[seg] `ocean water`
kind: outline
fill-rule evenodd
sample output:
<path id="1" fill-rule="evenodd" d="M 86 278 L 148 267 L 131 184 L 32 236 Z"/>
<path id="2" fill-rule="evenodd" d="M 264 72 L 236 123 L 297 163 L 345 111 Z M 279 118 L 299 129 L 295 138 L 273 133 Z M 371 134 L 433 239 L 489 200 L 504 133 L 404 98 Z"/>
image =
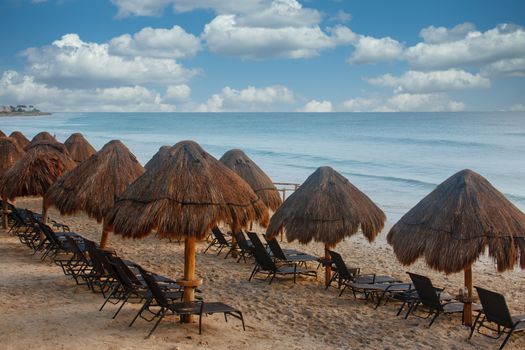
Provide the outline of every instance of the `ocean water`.
<path id="1" fill-rule="evenodd" d="M 81 132 L 97 150 L 112 139 L 121 139 L 144 165 L 162 145 L 172 145 L 182 140 L 195 140 L 217 159 L 230 148 L 241 148 L 276 182 L 302 183 L 318 166 L 332 166 L 364 192 L 386 212 L 389 221 L 394 222 L 440 183 L 459 170 L 470 168 L 485 177 L 520 209 L 525 211 L 525 113 L 496 112 L 491 113 L 329 113 L 325 114 L 291 113 L 231 113 L 209 114 L 186 113 L 56 113 L 50 116 L 0 118 L 0 129 L 7 134 L 20 129 L 28 138 L 45 129 L 63 142 L 72 132 Z"/>

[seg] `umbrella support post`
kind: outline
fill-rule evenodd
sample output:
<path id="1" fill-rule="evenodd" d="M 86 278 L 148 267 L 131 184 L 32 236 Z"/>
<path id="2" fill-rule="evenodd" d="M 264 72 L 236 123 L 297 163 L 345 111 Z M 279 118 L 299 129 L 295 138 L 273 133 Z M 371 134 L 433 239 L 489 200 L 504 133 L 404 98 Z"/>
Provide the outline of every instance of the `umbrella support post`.
<path id="1" fill-rule="evenodd" d="M 47 219 L 47 214 L 48 210 L 44 203 L 42 205 L 42 223 L 47 224 L 48 220 Z"/>
<path id="2" fill-rule="evenodd" d="M 472 301 L 472 294 L 473 290 L 472 285 L 473 287 L 472 274 L 472 266 L 468 266 L 468 267 L 464 269 L 464 281 L 468 291 L 468 299 Z M 472 326 L 472 303 L 469 302 L 464 304 L 463 321 L 466 326 Z"/>
<path id="3" fill-rule="evenodd" d="M 47 207 L 46 207 L 43 202 L 42 207 L 42 222 L 43 224 L 47 224 Z M 41 231 L 40 233 L 40 238 L 42 241 L 45 240 L 45 236 Z"/>
<path id="4" fill-rule="evenodd" d="M 104 224 L 103 223 L 103 225 L 101 238 L 100 245 L 100 249 L 104 249 L 106 248 L 109 235 L 109 229 L 108 231 Z"/>
<path id="5" fill-rule="evenodd" d="M 194 301 L 194 295 L 196 286 L 192 285 L 198 283 L 193 283 L 195 278 L 195 237 L 186 237 L 185 240 L 184 263 L 184 283 L 180 283 L 183 281 L 176 281 L 184 287 L 183 298 L 183 302 L 189 302 Z M 182 317 L 182 322 L 187 323 L 192 323 L 192 315 L 186 315 Z"/>
<path id="6" fill-rule="evenodd" d="M 236 240 L 235 235 L 232 235 L 231 244 L 231 255 L 233 258 L 237 258 L 238 257 L 237 248 L 238 245 Z"/>
<path id="7" fill-rule="evenodd" d="M 2 196 L 2 200 L 3 204 L 2 206 L 3 214 L 2 222 L 3 224 L 3 228 L 6 229 L 8 228 L 8 209 L 7 198 L 4 196 Z"/>
<path id="8" fill-rule="evenodd" d="M 325 269 L 325 286 L 328 286 L 330 282 L 332 273 L 331 270 L 331 264 L 327 263 L 326 262 Z M 327 262 L 331 260 L 331 257 L 329 253 L 329 249 L 328 245 L 325 244 L 325 259 Z"/>

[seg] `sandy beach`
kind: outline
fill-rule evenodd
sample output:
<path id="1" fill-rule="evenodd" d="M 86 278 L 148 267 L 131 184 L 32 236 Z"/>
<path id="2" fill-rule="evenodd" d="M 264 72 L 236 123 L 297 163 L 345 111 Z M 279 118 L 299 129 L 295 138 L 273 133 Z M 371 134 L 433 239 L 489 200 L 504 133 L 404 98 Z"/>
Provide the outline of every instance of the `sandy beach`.
<path id="1" fill-rule="evenodd" d="M 372 303 L 354 299 L 350 292 L 340 297 L 334 288 L 325 291 L 322 282 L 323 270 L 318 269 L 318 281 L 311 278 L 301 278 L 295 286 L 289 278 L 280 278 L 271 285 L 259 280 L 247 282 L 252 266 L 251 262 L 238 264 L 232 259 L 224 259 L 224 253 L 217 257 L 212 253 L 203 254 L 206 242 L 199 243 L 197 250 L 197 274 L 203 278 L 202 295 L 208 301 L 223 301 L 242 310 L 244 314 L 247 328 L 244 332 L 239 321 L 233 318 L 226 324 L 221 315 L 208 316 L 203 322 L 203 335 L 198 335 L 198 324 L 179 324 L 174 318 L 163 322 L 151 338 L 145 338 L 153 324 L 140 320 L 131 328 L 127 325 L 139 308 L 138 304 L 125 306 L 116 319 L 110 319 L 117 307 L 110 306 L 99 312 L 103 299 L 83 286 L 77 286 L 72 279 L 63 275 L 59 267 L 47 261 L 43 263 L 15 238 L 0 230 L 1 305 L 0 335 L 3 349 L 130 349 L 141 348 L 164 349 L 230 349 L 234 348 L 275 349 L 340 349 L 349 348 L 390 349 L 496 349 L 500 343 L 479 335 L 468 341 L 468 329 L 462 326 L 460 316 L 440 316 L 431 329 L 427 328 L 428 321 L 411 316 L 408 320 L 395 316 L 399 303 L 390 303 L 375 310 Z M 389 274 L 407 281 L 406 270 L 429 276 L 436 286 L 444 287 L 453 295 L 462 284 L 463 274 L 445 275 L 432 270 L 420 261 L 409 267 L 400 266 L 386 241 L 385 232 L 371 245 L 359 234 L 339 244 L 335 250 L 341 253 L 348 265 L 361 267 L 363 273 Z M 182 276 L 183 260 L 183 245 L 150 237 L 143 240 L 123 240 L 120 236 L 110 235 L 109 244 L 120 256 L 133 260 L 154 272 L 176 278 Z M 474 284 L 504 293 L 512 313 L 523 313 L 525 308 L 523 271 L 497 273 L 492 261 L 484 256 L 473 268 Z M 100 236 L 100 225 L 82 214 L 71 217 L 61 217 L 53 207 L 49 214 L 53 218 L 70 225 L 71 229 L 91 239 L 98 240 Z M 26 198 L 15 201 L 15 205 L 39 211 L 41 199 Z M 515 334 L 506 349 L 522 349 L 525 345 L 523 334 Z M 315 244 L 305 246 L 283 243 L 287 247 L 297 247 L 319 256 L 323 246 Z"/>

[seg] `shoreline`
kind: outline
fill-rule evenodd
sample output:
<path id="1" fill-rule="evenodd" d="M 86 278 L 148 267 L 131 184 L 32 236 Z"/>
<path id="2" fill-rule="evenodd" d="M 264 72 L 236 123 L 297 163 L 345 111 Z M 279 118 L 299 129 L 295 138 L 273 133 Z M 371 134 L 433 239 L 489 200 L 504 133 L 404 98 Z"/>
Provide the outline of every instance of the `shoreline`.
<path id="1" fill-rule="evenodd" d="M 52 113 L 48 112 L 0 112 L 0 117 L 5 117 L 24 116 L 39 116 L 52 115 Z"/>

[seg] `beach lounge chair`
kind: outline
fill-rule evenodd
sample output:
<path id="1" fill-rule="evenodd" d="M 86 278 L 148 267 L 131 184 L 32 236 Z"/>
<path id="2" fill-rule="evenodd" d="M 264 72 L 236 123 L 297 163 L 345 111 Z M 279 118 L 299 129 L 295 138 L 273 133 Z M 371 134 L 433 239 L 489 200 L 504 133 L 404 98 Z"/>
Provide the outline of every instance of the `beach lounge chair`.
<path id="1" fill-rule="evenodd" d="M 35 253 L 38 251 L 43 251 L 41 258 L 43 261 L 48 256 L 54 260 L 56 260 L 57 255 L 60 253 L 70 254 L 74 254 L 73 248 L 66 238 L 66 237 L 70 237 L 77 240 L 81 241 L 84 239 L 77 234 L 73 232 L 62 232 L 58 233 L 54 231 L 47 225 L 37 221 L 35 224 L 35 229 L 45 237 L 45 239 L 40 239 L 39 244 L 34 246 Z M 81 249 L 84 249 L 83 244 Z"/>
<path id="2" fill-rule="evenodd" d="M 122 303 L 112 317 L 113 319 L 117 316 L 129 299 L 133 297 L 137 298 L 141 301 L 146 298 L 146 294 L 149 292 L 147 285 L 139 280 L 130 278 L 129 274 L 125 270 L 127 267 L 120 258 L 107 254 L 105 257 L 110 267 L 111 272 L 117 282 L 109 294 L 100 308 L 100 312 L 109 301 L 114 300 L 113 304 Z"/>
<path id="3" fill-rule="evenodd" d="M 347 287 L 351 288 L 355 298 L 356 296 L 356 292 L 363 292 L 366 298 L 373 294 L 368 294 L 368 291 L 375 294 L 376 291 L 385 290 L 386 287 L 381 284 L 400 282 L 393 277 L 385 275 L 367 274 L 361 274 L 360 268 L 348 268 L 341 255 L 334 251 L 329 251 L 332 262 L 335 266 L 335 270 L 328 285 L 325 289 L 329 287 L 333 281 L 338 280 L 338 287 L 343 286 L 343 288 L 340 292 L 339 297 L 343 294 Z M 396 288 L 401 290 L 404 285 L 406 289 L 406 283 L 400 283 L 402 284 Z M 397 287 L 391 286 L 390 291 Z"/>
<path id="4" fill-rule="evenodd" d="M 251 241 L 247 240 L 243 232 L 239 231 L 234 233 L 235 238 L 238 246 L 239 252 L 238 258 L 237 261 L 239 263 L 242 258 L 246 263 L 246 258 L 253 257 L 254 253 L 254 249 L 253 245 Z"/>
<path id="5" fill-rule="evenodd" d="M 309 254 L 304 253 L 300 253 L 294 250 L 295 254 L 294 255 L 290 254 L 290 255 L 286 254 L 284 250 L 281 247 L 278 242 L 275 238 L 269 240 L 263 233 L 263 236 L 266 241 L 271 252 L 273 257 L 281 261 L 294 262 L 301 264 L 302 262 L 306 267 L 306 263 L 312 261 L 319 262 L 319 258 Z"/>
<path id="6" fill-rule="evenodd" d="M 114 275 L 105 256 L 107 254 L 113 254 L 112 252 L 100 249 L 94 241 L 84 239 L 84 243 L 89 256 L 92 269 L 85 275 L 83 277 L 87 282 L 90 289 L 94 292 L 98 292 L 102 293 L 103 297 L 106 298 L 106 292 L 110 291 L 116 282 Z"/>
<path id="7" fill-rule="evenodd" d="M 20 242 L 24 244 L 33 250 L 40 244 L 40 235 L 36 233 L 37 228 L 33 220 L 30 220 L 25 210 L 18 208 L 13 208 L 9 216 L 12 218 L 12 223 L 9 231 L 7 232 L 15 235 L 19 238 Z"/>
<path id="8" fill-rule="evenodd" d="M 120 258 L 116 255 L 105 253 L 104 257 L 109 265 L 105 265 L 115 279 L 117 283 L 114 284 L 112 289 L 105 301 L 100 309 L 101 311 L 108 301 L 114 304 L 122 303 L 114 315 L 114 319 L 130 298 L 140 298 L 139 302 L 145 300 L 142 310 L 138 313 L 141 314 L 143 310 L 149 306 L 153 297 L 149 291 L 148 287 L 144 280 L 137 264 Z M 169 299 L 182 299 L 182 287 L 170 278 L 150 273 L 153 278 L 160 286 L 163 291 L 169 291 Z"/>
<path id="9" fill-rule="evenodd" d="M 504 348 L 512 334 L 519 331 L 525 331 L 525 314 L 517 315 L 511 315 L 504 296 L 502 294 L 479 287 L 475 286 L 482 306 L 484 310 L 480 310 L 471 329 L 469 340 L 472 336 L 477 325 L 477 332 L 493 339 L 498 339 L 506 333 L 507 335 L 499 348 L 500 350 Z M 496 335 L 482 333 L 480 330 L 482 327 L 487 329 Z"/>
<path id="10" fill-rule="evenodd" d="M 433 315 L 430 324 L 427 326 L 430 328 L 439 315 L 442 314 L 463 313 L 464 303 L 452 301 L 444 302 L 440 299 L 440 289 L 436 289 L 428 277 L 413 273 L 407 272 L 410 277 L 419 297 L 419 300 L 412 309 L 412 314 L 420 303 L 422 305 L 428 309 L 428 314 L 423 318 L 427 318 Z M 479 310 L 482 308 L 478 305 L 473 303 L 472 308 L 474 310 Z"/>
<path id="11" fill-rule="evenodd" d="M 216 247 L 217 253 L 217 257 L 225 247 L 227 247 L 231 248 L 231 242 L 227 240 L 225 236 L 222 232 L 218 227 L 214 227 L 211 232 L 214 238 L 211 241 L 207 247 L 204 251 L 205 254 L 211 247 Z"/>
<path id="12" fill-rule="evenodd" d="M 199 334 L 202 334 L 202 315 L 206 314 L 223 313 L 226 321 L 228 315 L 237 318 L 242 322 L 243 328 L 245 331 L 245 326 L 243 316 L 241 311 L 223 303 L 219 302 L 204 302 L 199 300 L 188 302 L 173 302 L 168 299 L 165 292 L 160 287 L 152 274 L 137 266 L 145 282 L 152 294 L 159 308 L 159 310 L 154 316 L 159 318 L 147 336 L 148 338 L 154 332 L 162 319 L 169 313 L 180 316 L 191 315 L 199 315 Z"/>
<path id="13" fill-rule="evenodd" d="M 68 260 L 67 256 L 64 258 L 55 257 L 54 261 L 56 264 L 61 266 L 65 275 L 72 275 L 77 285 L 85 284 L 89 286 L 89 283 L 86 276 L 91 275 L 92 266 L 91 259 L 88 258 L 85 253 L 86 251 L 84 241 L 80 241 L 70 236 L 65 236 L 68 252 L 73 254 Z"/>
<path id="14" fill-rule="evenodd" d="M 9 216 L 10 224 L 10 228 L 8 233 L 17 235 L 21 232 L 25 232 L 28 228 L 32 228 L 32 225 L 25 215 L 22 209 L 13 206 L 10 210 Z M 26 243 L 23 240 L 22 243 Z"/>
<path id="15" fill-rule="evenodd" d="M 293 275 L 294 283 L 296 283 L 296 275 L 303 275 L 317 277 L 316 271 L 303 268 L 298 266 L 297 263 L 291 263 L 287 262 L 283 264 L 278 265 L 273 261 L 262 243 L 256 233 L 252 232 L 248 232 L 249 237 L 254 246 L 254 255 L 256 263 L 248 280 L 249 281 L 257 274 L 262 272 L 267 274 L 265 280 L 271 277 L 269 283 L 270 285 L 277 274 L 282 275 Z"/>

